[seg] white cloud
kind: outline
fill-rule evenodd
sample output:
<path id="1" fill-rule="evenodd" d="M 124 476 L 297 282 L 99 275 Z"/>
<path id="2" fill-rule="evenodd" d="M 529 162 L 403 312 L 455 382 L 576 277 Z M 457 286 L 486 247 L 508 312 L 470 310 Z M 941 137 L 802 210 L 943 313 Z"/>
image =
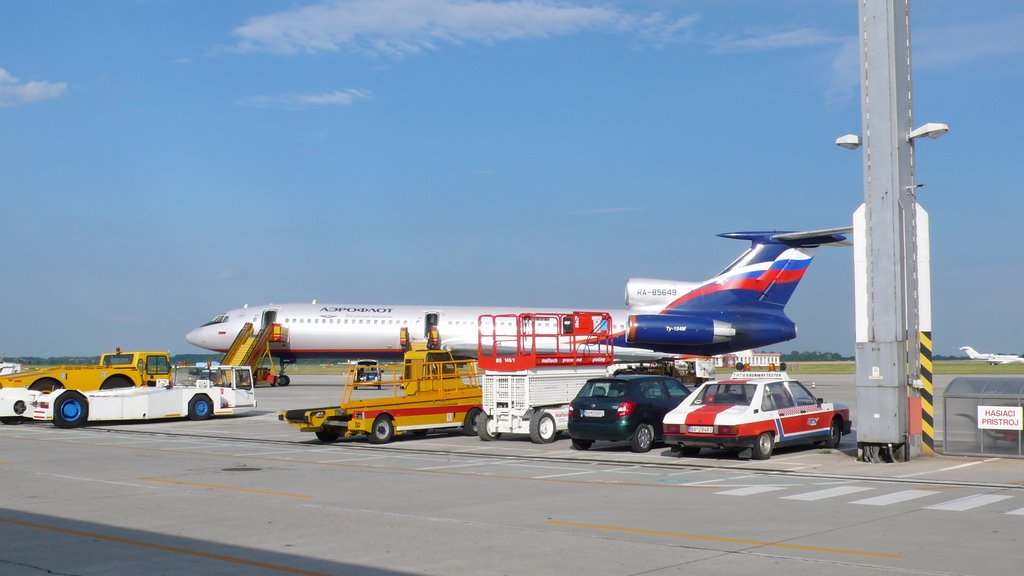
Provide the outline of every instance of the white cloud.
<path id="1" fill-rule="evenodd" d="M 251 18 L 232 32 L 239 38 L 236 50 L 282 53 L 311 53 L 347 50 L 398 57 L 466 42 L 489 43 L 566 35 L 584 31 L 609 31 L 635 34 L 648 41 L 664 44 L 682 37 L 696 21 L 696 17 L 672 18 L 659 13 L 640 15 L 606 7 L 584 7 L 542 0 L 484 1 L 454 0 L 331 0 L 299 9 Z"/>
<path id="2" fill-rule="evenodd" d="M 276 108 L 292 110 L 300 110 L 315 106 L 343 106 L 350 105 L 360 100 L 372 98 L 372 91 L 351 88 L 337 91 L 308 94 L 262 95 L 244 98 L 239 101 L 241 105 L 257 108 Z"/>
<path id="3" fill-rule="evenodd" d="M 826 95 L 828 102 L 833 105 L 842 105 L 859 96 L 861 68 L 860 61 L 860 45 L 857 37 L 850 37 L 840 44 L 840 48 L 831 64 L 832 76 Z"/>
<path id="4" fill-rule="evenodd" d="M 4 69 L 0 67 L 0 108 L 17 106 L 54 98 L 61 96 L 66 90 L 66 84 L 41 81 L 31 81 L 23 83 Z"/>
<path id="5" fill-rule="evenodd" d="M 844 41 L 844 37 L 835 36 L 814 28 L 802 28 L 793 30 L 750 33 L 745 37 L 739 37 L 731 36 L 718 39 L 711 42 L 713 52 L 756 52 L 780 49 L 808 47 L 839 43 Z"/>
<path id="6" fill-rule="evenodd" d="M 997 21 L 993 21 L 912 31 L 912 57 L 915 65 L 930 66 L 941 66 L 966 63 L 990 57 L 1024 52 L 1024 34 L 1020 34 L 1024 26 L 1024 14 L 1007 16 Z"/>

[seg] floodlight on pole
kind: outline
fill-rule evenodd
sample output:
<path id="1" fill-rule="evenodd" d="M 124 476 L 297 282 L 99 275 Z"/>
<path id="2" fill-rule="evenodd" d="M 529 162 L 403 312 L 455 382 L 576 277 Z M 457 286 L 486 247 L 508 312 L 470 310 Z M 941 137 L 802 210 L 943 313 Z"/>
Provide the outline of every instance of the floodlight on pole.
<path id="1" fill-rule="evenodd" d="M 927 123 L 913 130 L 907 134 L 907 140 L 908 142 L 920 137 L 928 137 L 933 139 L 938 138 L 945 134 L 949 131 L 949 125 L 942 123 Z"/>
<path id="2" fill-rule="evenodd" d="M 862 144 L 860 136 L 856 134 L 847 134 L 836 139 L 835 144 L 840 147 L 852 150 L 859 148 Z"/>

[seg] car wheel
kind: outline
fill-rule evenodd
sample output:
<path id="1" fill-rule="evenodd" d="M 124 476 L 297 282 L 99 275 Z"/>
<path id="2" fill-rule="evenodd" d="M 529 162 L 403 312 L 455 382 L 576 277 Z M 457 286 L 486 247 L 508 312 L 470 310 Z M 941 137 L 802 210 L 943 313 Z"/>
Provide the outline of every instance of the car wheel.
<path id="1" fill-rule="evenodd" d="M 476 427 L 479 438 L 484 441 L 492 441 L 500 438 L 501 434 L 499 433 L 493 433 L 488 430 L 488 423 L 490 419 L 486 413 L 481 411 L 477 417 Z"/>
<path id="2" fill-rule="evenodd" d="M 373 444 L 383 444 L 391 442 L 394 437 L 394 424 L 390 417 L 385 414 L 381 414 L 374 420 L 369 437 L 369 442 Z"/>
<path id="3" fill-rule="evenodd" d="M 84 395 L 76 391 L 71 390 L 60 395 L 53 407 L 53 425 L 59 428 L 76 428 L 88 420 L 88 401 Z"/>
<path id="4" fill-rule="evenodd" d="M 205 395 L 197 395 L 190 400 L 188 407 L 188 416 L 189 420 L 204 420 L 209 419 L 213 412 L 213 408 L 211 400 Z"/>
<path id="5" fill-rule="evenodd" d="M 757 438 L 752 450 L 752 457 L 757 460 L 763 460 L 768 459 L 772 455 L 774 443 L 773 436 L 770 432 L 762 432 Z"/>
<path id="6" fill-rule="evenodd" d="M 630 447 L 633 452 L 640 453 L 644 453 L 649 451 L 653 443 L 654 435 L 654 429 L 649 423 L 641 423 L 634 431 L 630 438 Z"/>
<path id="7" fill-rule="evenodd" d="M 464 420 L 462 428 L 462 434 L 466 436 L 471 436 L 478 435 L 478 416 L 483 412 L 479 409 L 474 407 L 469 410 Z"/>
<path id="8" fill-rule="evenodd" d="M 589 449 L 592 445 L 594 441 L 592 440 L 579 439 L 573 438 L 571 441 L 573 449 L 578 450 L 584 451 Z"/>
<path id="9" fill-rule="evenodd" d="M 829 432 L 829 436 L 824 445 L 828 448 L 833 449 L 837 448 L 841 440 L 842 434 L 842 419 L 837 417 L 832 420 Z"/>
<path id="10" fill-rule="evenodd" d="M 277 383 L 277 385 L 283 387 L 287 387 L 290 383 L 290 377 L 286 375 L 282 375 L 278 378 Z"/>
<path id="11" fill-rule="evenodd" d="M 553 416 L 543 411 L 542 413 L 531 418 L 529 430 L 531 441 L 538 444 L 553 442 L 557 434 L 557 429 Z"/>
<path id="12" fill-rule="evenodd" d="M 340 433 L 338 431 L 331 429 L 323 429 L 325 430 L 316 431 L 315 434 L 316 436 L 321 442 L 328 443 L 336 442 L 340 437 Z"/>

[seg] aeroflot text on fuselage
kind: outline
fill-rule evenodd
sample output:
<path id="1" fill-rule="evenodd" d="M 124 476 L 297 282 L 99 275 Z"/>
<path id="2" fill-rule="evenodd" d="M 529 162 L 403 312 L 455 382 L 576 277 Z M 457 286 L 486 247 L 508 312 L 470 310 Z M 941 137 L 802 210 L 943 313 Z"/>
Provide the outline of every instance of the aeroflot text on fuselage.
<path id="1" fill-rule="evenodd" d="M 319 310 L 322 312 L 340 312 L 363 313 L 392 313 L 394 308 L 381 308 L 359 307 L 360 308 L 352 307 L 323 307 Z"/>

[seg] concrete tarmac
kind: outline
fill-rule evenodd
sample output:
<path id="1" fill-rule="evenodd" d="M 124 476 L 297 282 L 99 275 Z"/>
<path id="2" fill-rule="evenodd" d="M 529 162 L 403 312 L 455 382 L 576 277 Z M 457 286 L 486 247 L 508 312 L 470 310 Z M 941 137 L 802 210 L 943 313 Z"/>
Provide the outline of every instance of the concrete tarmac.
<path id="1" fill-rule="evenodd" d="M 731 453 L 706 451 L 700 458 L 679 458 L 660 444 L 648 454 L 633 454 L 625 444 L 597 443 L 589 452 L 572 451 L 566 438 L 543 446 L 518 436 L 490 442 L 455 434 L 437 434 L 375 447 L 359 437 L 325 445 L 277 420 L 278 410 L 331 405 L 341 394 L 338 377 L 296 377 L 288 388 L 259 388 L 256 413 L 199 422 L 173 421 L 122 423 L 62 431 L 42 422 L 0 427 L 0 575 L 47 574 L 444 574 L 449 575 L 514 574 L 762 574 L 767 571 L 791 574 L 999 574 L 1016 572 L 1022 558 L 1018 536 L 1024 526 L 1024 460 L 937 456 L 890 464 L 857 462 L 855 436 L 845 436 L 838 452 L 811 447 L 781 449 L 768 461 L 741 460 Z M 857 397 L 852 376 L 805 376 L 819 397 L 853 405 Z M 936 379 L 937 411 L 948 377 Z"/>

